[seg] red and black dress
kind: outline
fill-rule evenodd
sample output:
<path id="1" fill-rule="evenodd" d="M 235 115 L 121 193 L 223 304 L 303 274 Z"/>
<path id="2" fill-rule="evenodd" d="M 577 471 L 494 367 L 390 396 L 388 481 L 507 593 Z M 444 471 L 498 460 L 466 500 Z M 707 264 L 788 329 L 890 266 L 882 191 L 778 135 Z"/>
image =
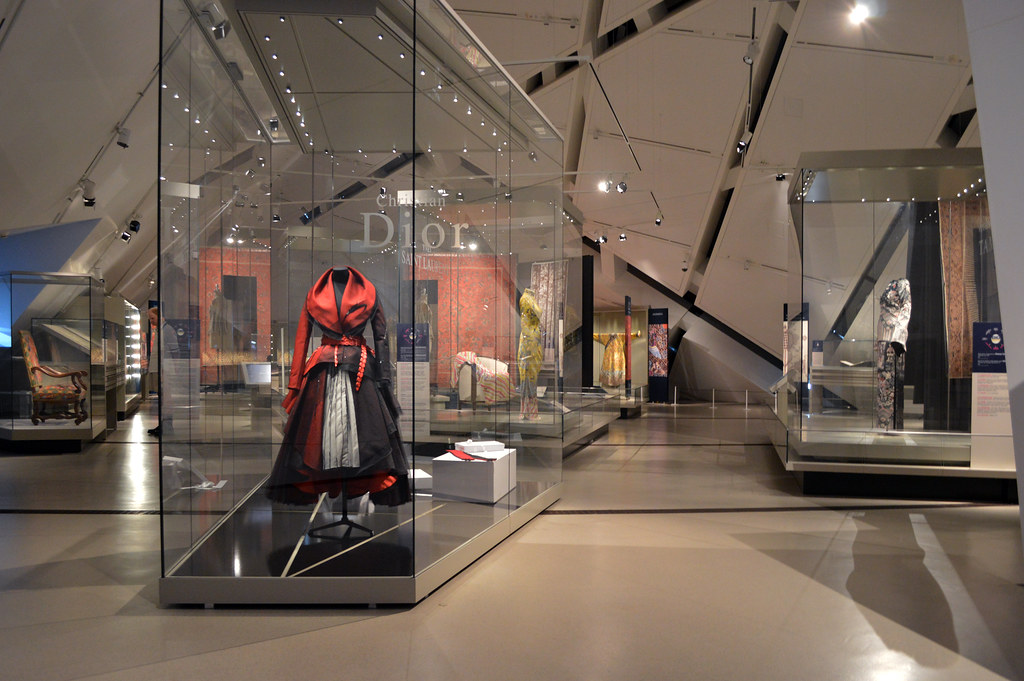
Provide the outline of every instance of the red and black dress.
<path id="1" fill-rule="evenodd" d="M 398 409 L 391 387 L 391 373 L 386 321 L 373 284 L 354 268 L 328 269 L 310 289 L 299 321 L 287 395 L 282 405 L 289 413 L 280 449 L 268 482 L 267 495 L 271 500 L 290 504 L 311 504 L 324 491 L 334 498 L 343 492 L 350 498 L 369 492 L 374 503 L 395 506 L 411 500 L 408 467 L 397 425 Z M 314 323 L 323 333 L 320 345 L 307 360 L 306 353 Z M 367 348 L 364 333 L 367 323 L 371 326 L 374 350 Z"/>

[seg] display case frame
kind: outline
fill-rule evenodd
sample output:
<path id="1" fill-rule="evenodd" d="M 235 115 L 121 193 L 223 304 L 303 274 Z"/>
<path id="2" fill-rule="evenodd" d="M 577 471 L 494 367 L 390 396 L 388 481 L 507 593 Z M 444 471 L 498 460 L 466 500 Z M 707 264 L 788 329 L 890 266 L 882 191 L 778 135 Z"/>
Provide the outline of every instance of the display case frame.
<path id="1" fill-rule="evenodd" d="M 982 157 L 978 149 L 934 149 L 803 154 L 790 193 L 794 232 L 783 326 L 784 372 L 776 398 L 777 427 L 770 428 L 773 441 L 789 470 L 1001 477 L 1014 475 L 1008 412 L 997 426 L 972 394 L 998 389 L 999 377 L 971 367 L 971 356 L 997 354 L 972 345 L 972 326 L 990 330 L 1000 325 Z"/>
<path id="2" fill-rule="evenodd" d="M 161 519 L 161 603 L 415 603 L 559 498 L 566 431 L 575 442 L 584 439 L 582 414 L 601 411 L 599 402 L 565 399 L 579 392 L 579 274 L 580 235 L 562 214 L 562 140 L 558 133 L 448 6 L 441 2 L 334 3 L 298 2 L 241 1 L 225 3 L 223 17 L 234 29 L 225 39 L 210 35 L 208 18 L 187 2 L 164 2 L 163 25 L 160 232 Z M 314 484 L 316 500 L 295 505 L 274 490 L 296 470 L 287 455 L 302 430 L 290 425 L 310 406 L 309 376 L 335 376 L 347 373 L 358 411 L 362 396 L 378 390 L 402 441 L 388 456 L 408 467 L 409 497 L 387 496 L 401 485 L 373 487 L 369 496 L 354 494 L 357 464 L 341 461 L 334 486 Z M 470 478 L 509 487 L 486 493 L 432 492 L 433 475 L 470 466 L 497 474 Z M 479 440 L 499 441 L 506 455 L 481 455 L 434 471 L 435 460 Z M 327 295 L 331 309 L 369 311 L 365 328 L 319 314 L 312 292 Z M 278 113 L 267 118 L 249 97 L 256 78 Z M 461 400 L 457 389 L 464 364 L 472 365 L 470 400 Z M 224 63 L 233 49 L 249 91 Z M 523 352 L 525 326 L 536 329 L 536 351 Z M 539 299 L 537 320 L 526 311 L 529 290 Z M 344 293 L 363 280 L 361 296 L 357 305 Z M 402 481 L 406 472 L 395 462 L 387 477 Z M 286 394 L 299 397 L 288 412 L 280 406 Z M 360 437 L 371 430 L 357 410 Z M 328 456 L 318 433 L 316 455 Z"/>

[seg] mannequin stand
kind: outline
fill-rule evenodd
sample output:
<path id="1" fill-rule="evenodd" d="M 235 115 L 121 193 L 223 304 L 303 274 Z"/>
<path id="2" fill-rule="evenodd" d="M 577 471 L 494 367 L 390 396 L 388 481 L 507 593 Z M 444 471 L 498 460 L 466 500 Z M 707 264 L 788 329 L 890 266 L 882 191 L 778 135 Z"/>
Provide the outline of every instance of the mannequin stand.
<path id="1" fill-rule="evenodd" d="M 348 539 L 354 530 L 365 532 L 367 537 L 372 537 L 375 533 L 370 529 L 351 520 L 348 515 L 348 501 L 343 488 L 340 497 L 342 504 L 342 515 L 341 519 L 322 525 L 312 526 L 317 514 L 327 498 L 327 492 L 321 493 L 313 513 L 310 518 L 305 534 L 309 537 L 337 541 L 343 541 Z M 323 533 L 324 530 L 341 526 L 347 527 L 345 531 L 341 536 Z"/>

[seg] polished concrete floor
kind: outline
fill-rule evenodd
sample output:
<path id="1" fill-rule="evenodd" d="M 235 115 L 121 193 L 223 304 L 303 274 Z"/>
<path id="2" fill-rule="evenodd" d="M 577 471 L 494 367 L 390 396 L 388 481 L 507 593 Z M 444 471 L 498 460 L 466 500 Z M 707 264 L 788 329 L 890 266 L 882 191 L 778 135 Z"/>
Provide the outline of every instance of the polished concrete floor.
<path id="1" fill-rule="evenodd" d="M 0 456 L 0 680 L 119 679 L 202 679 L 545 680 L 797 680 L 1024 679 L 1024 568 L 1017 506 L 803 496 L 766 442 L 767 413 L 735 406 L 650 410 L 641 419 L 614 422 L 603 438 L 565 460 L 563 499 L 415 607 L 395 609 L 161 608 L 156 605 L 159 552 L 156 446 L 144 431 L 154 423 L 148 406 L 105 442 L 68 455 Z"/>

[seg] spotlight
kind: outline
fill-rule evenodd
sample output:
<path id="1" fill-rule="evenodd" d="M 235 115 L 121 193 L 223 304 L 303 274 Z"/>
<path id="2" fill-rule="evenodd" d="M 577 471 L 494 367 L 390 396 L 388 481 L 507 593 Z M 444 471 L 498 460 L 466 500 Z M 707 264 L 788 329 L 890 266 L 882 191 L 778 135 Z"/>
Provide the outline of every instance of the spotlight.
<path id="1" fill-rule="evenodd" d="M 131 232 L 135 233 L 139 232 L 141 228 L 141 224 L 138 218 L 134 217 L 129 220 L 128 224 L 128 228 Z"/>
<path id="2" fill-rule="evenodd" d="M 608 193 L 613 185 L 612 181 L 609 179 L 603 179 L 598 184 L 598 189 L 603 192 Z"/>
<path id="3" fill-rule="evenodd" d="M 600 235 L 597 239 L 597 243 L 602 244 L 607 242 L 607 237 L 603 235 Z"/>
<path id="4" fill-rule="evenodd" d="M 627 185 L 625 181 L 621 181 L 616 185 L 616 189 L 618 193 L 625 193 L 628 189 Z"/>
<path id="5" fill-rule="evenodd" d="M 271 118 L 268 122 L 270 131 L 276 133 L 279 129 L 279 120 L 276 118 Z"/>
<path id="6" fill-rule="evenodd" d="M 130 242 L 132 235 L 130 232 L 126 231 L 122 231 L 120 237 L 125 243 Z"/>
<path id="7" fill-rule="evenodd" d="M 125 128 L 118 128 L 117 145 L 123 148 L 127 149 L 129 146 L 129 142 L 131 133 L 129 129 Z"/>
<path id="8" fill-rule="evenodd" d="M 220 40 L 226 37 L 230 33 L 231 27 L 227 20 L 223 20 L 213 26 L 211 30 L 216 40 Z"/>
<path id="9" fill-rule="evenodd" d="M 743 62 L 749 66 L 752 65 L 759 52 L 759 45 L 756 40 L 752 40 L 749 44 L 747 49 L 742 58 Z"/>
<path id="10" fill-rule="evenodd" d="M 281 222 L 281 218 L 279 214 L 273 214 L 272 218 L 272 222 L 277 223 Z"/>
<path id="11" fill-rule="evenodd" d="M 384 197 L 387 193 L 387 188 L 383 185 L 380 189 L 380 196 Z"/>
<path id="12" fill-rule="evenodd" d="M 85 179 L 80 184 L 82 191 L 82 197 L 84 205 L 88 207 L 95 206 L 96 202 L 95 187 L 95 183 L 89 179 Z"/>
<path id="13" fill-rule="evenodd" d="M 871 16 L 871 9 L 866 5 L 858 2 L 851 10 L 849 16 L 850 23 L 857 25 L 862 23 Z"/>
<path id="14" fill-rule="evenodd" d="M 776 174 L 775 179 L 778 182 L 784 182 L 786 177 L 784 173 L 780 173 Z"/>
<path id="15" fill-rule="evenodd" d="M 627 240 L 627 235 L 624 233 L 620 233 L 618 239 L 621 243 Z"/>
<path id="16" fill-rule="evenodd" d="M 655 225 L 660 226 L 662 223 L 663 219 L 663 215 L 660 211 L 655 219 Z"/>
<path id="17" fill-rule="evenodd" d="M 538 158 L 535 152 L 531 151 L 530 151 L 528 155 L 529 160 L 534 163 L 538 163 Z"/>
<path id="18" fill-rule="evenodd" d="M 742 154 L 746 151 L 751 141 L 752 137 L 752 133 L 750 130 L 746 130 L 740 139 L 737 145 L 737 152 Z"/>

